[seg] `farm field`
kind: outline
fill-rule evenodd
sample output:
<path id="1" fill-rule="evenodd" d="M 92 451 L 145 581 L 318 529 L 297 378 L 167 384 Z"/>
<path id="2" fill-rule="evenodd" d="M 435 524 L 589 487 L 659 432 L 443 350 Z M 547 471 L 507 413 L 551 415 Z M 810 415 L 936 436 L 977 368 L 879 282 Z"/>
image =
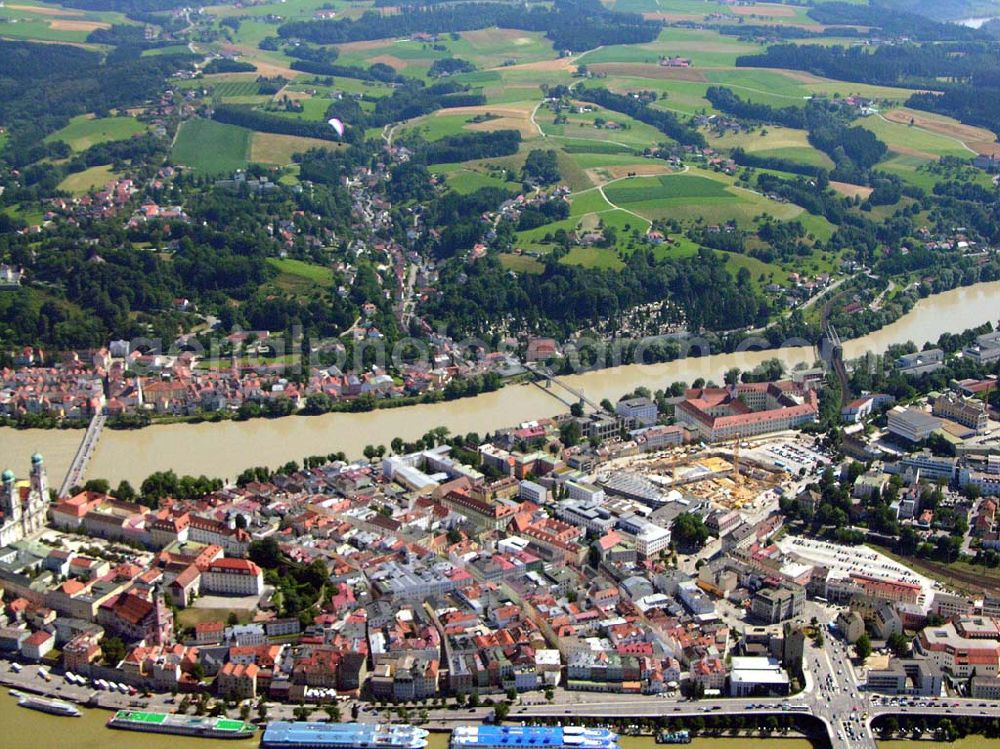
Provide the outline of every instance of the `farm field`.
<path id="1" fill-rule="evenodd" d="M 292 163 L 292 156 L 296 153 L 302 153 L 313 148 L 327 148 L 331 150 L 339 148 L 340 144 L 328 140 L 270 133 L 254 132 L 251 139 L 250 154 L 249 161 L 257 163 L 282 166 Z"/>
<path id="2" fill-rule="evenodd" d="M 689 174 L 654 177 L 638 177 L 617 183 L 604 190 L 611 203 L 624 207 L 650 220 L 675 218 L 680 221 L 702 219 L 708 224 L 720 224 L 732 220 L 744 225 L 749 224 L 756 215 L 767 213 L 781 220 L 789 220 L 803 213 L 801 208 L 791 204 L 777 203 L 751 191 L 738 189 L 727 179 L 708 172 L 692 170 Z"/>
<path id="3" fill-rule="evenodd" d="M 20 39 L 55 42 L 84 43 L 88 35 L 96 29 L 108 28 L 113 24 L 133 24 L 122 13 L 88 11 L 66 8 L 57 5 L 26 1 L 0 5 L 0 37 L 12 39 Z"/>
<path id="4" fill-rule="evenodd" d="M 873 115 L 859 121 L 859 125 L 871 131 L 895 153 L 925 158 L 929 160 L 935 160 L 943 156 L 952 156 L 960 158 L 968 158 L 973 152 L 956 138 L 933 131 L 891 120 L 879 115 Z"/>
<path id="5" fill-rule="evenodd" d="M 546 136 L 563 139 L 603 141 L 625 149 L 642 149 L 652 144 L 666 140 L 666 136 L 654 127 L 633 119 L 625 115 L 592 105 L 588 105 L 593 111 L 582 113 L 568 113 L 564 124 L 554 124 L 554 113 L 548 108 L 539 109 L 536 115 L 536 120 Z M 607 124 L 599 125 L 604 120 Z"/>
<path id="6" fill-rule="evenodd" d="M 460 194 L 468 194 L 484 187 L 499 187 L 517 191 L 521 186 L 520 182 L 506 180 L 489 174 L 465 168 L 456 168 L 445 174 L 446 183 L 449 188 Z M 439 168 L 435 166 L 431 171 L 438 172 Z"/>
<path id="7" fill-rule="evenodd" d="M 192 168 L 200 172 L 215 174 L 224 174 L 246 167 L 250 148 L 251 131 L 235 126 L 199 118 L 184 122 L 181 126 L 174 145 L 172 155 L 175 162 Z"/>
<path id="8" fill-rule="evenodd" d="M 706 136 L 710 144 L 717 149 L 741 148 L 750 153 L 761 156 L 782 158 L 804 165 L 832 169 L 834 165 L 831 159 L 824 153 L 814 148 L 809 144 L 806 131 L 775 126 L 768 126 L 753 131 L 716 137 L 706 132 Z"/>
<path id="9" fill-rule="evenodd" d="M 908 125 L 912 122 L 915 129 L 931 132 L 964 143 L 972 152 L 1000 154 L 1000 144 L 993 133 L 983 128 L 963 124 L 954 119 L 936 114 L 901 107 L 881 113 L 884 118 L 892 122 Z"/>
<path id="10" fill-rule="evenodd" d="M 604 63 L 636 63 L 657 64 L 660 57 L 680 56 L 691 60 L 694 70 L 701 68 L 729 66 L 735 65 L 736 58 L 743 54 L 752 54 L 763 49 L 760 45 L 749 43 L 711 31 L 678 29 L 664 29 L 659 38 L 652 43 L 635 45 L 615 45 L 584 53 L 576 61 L 589 65 Z"/>
<path id="11" fill-rule="evenodd" d="M 72 119 L 66 127 L 46 137 L 46 142 L 64 141 L 75 152 L 83 151 L 93 145 L 114 140 L 123 140 L 146 131 L 146 125 L 131 117 L 118 117 L 96 118 L 91 115 L 82 115 Z"/>
<path id="12" fill-rule="evenodd" d="M 203 79 L 201 84 L 211 89 L 213 96 L 224 100 L 234 97 L 246 97 L 259 95 L 259 84 L 256 80 L 256 74 L 242 74 L 238 77 L 231 74 L 226 74 L 218 76 L 208 76 Z"/>

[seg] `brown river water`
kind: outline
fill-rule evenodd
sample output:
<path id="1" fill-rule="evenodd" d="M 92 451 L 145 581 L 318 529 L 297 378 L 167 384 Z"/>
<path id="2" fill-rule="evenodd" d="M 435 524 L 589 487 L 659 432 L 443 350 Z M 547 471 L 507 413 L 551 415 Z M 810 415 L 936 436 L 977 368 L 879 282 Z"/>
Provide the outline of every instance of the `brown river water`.
<path id="1" fill-rule="evenodd" d="M 104 430 L 86 476 L 108 478 L 113 484 L 124 478 L 136 484 L 154 471 L 172 469 L 178 473 L 234 479 L 243 468 L 255 465 L 276 466 L 311 455 L 342 451 L 357 458 L 366 444 L 388 444 L 395 436 L 410 441 L 436 426 L 447 426 L 453 434 L 474 431 L 480 434 L 531 419 L 552 416 L 567 411 L 566 405 L 536 385 L 514 385 L 491 393 L 454 401 L 353 414 L 339 413 L 313 417 L 297 416 L 236 422 L 159 425 L 135 431 Z M 919 301 L 907 316 L 863 338 L 845 342 L 845 357 L 854 359 L 868 351 L 879 353 L 894 343 L 935 341 L 943 332 L 957 332 L 1000 319 L 1000 281 L 956 289 Z M 619 366 L 566 377 L 565 381 L 596 402 L 606 397 L 613 400 L 641 385 L 655 390 L 678 380 L 690 382 L 699 377 L 720 381 L 728 368 L 751 369 L 766 359 L 780 358 L 789 368 L 801 362 L 811 363 L 817 358 L 812 348 L 782 348 L 769 351 L 714 355 L 659 364 Z M 27 473 L 31 453 L 43 453 L 52 485 L 58 486 L 83 435 L 79 430 L 17 430 L 5 428 L 0 429 L 0 467 L 11 467 L 20 477 Z M 554 385 L 552 390 L 566 397 L 570 395 Z"/>
<path id="2" fill-rule="evenodd" d="M 258 749 L 258 740 L 218 740 L 108 730 L 104 725 L 111 714 L 107 711 L 83 709 L 84 715 L 80 718 L 62 718 L 18 707 L 15 700 L 4 691 L 0 695 L 0 746 L 9 749 L 154 749 Z M 751 749 L 761 746 L 759 739 L 728 738 L 696 738 L 688 746 L 692 749 Z M 991 740 L 978 736 L 970 736 L 948 745 L 952 749 L 1000 749 L 1000 740 Z M 766 740 L 777 749 L 813 749 L 813 744 L 807 739 L 772 736 Z M 638 737 L 620 737 L 620 749 L 656 749 L 657 745 L 650 736 Z M 909 749 L 920 746 L 933 746 L 933 742 L 892 741 L 879 743 L 880 749 Z M 449 736 L 445 733 L 431 733 L 428 749 L 447 749 Z"/>

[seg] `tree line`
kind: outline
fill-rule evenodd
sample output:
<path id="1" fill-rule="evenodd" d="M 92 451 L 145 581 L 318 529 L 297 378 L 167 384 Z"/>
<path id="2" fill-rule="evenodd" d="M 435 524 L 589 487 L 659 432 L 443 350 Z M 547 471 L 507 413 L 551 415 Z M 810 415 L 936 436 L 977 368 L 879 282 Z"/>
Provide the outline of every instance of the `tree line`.
<path id="1" fill-rule="evenodd" d="M 986 41 L 879 46 L 873 51 L 860 47 L 780 44 L 769 47 L 765 53 L 737 57 L 737 66 L 782 68 L 804 70 L 813 74 L 847 81 L 928 90 L 917 92 L 908 99 L 907 106 L 947 114 L 967 123 L 987 127 L 1000 135 L 1000 74 L 1000 43 Z"/>
<path id="2" fill-rule="evenodd" d="M 571 90 L 574 98 L 593 103 L 607 109 L 621 113 L 646 124 L 653 126 L 672 139 L 684 145 L 704 147 L 706 142 L 702 134 L 688 124 L 680 121 L 672 112 L 653 108 L 641 100 L 628 95 L 616 94 L 603 87 L 587 87 L 582 85 Z"/>
<path id="3" fill-rule="evenodd" d="M 212 119 L 223 123 L 240 126 L 256 131 L 298 136 L 334 141 L 342 140 L 337 132 L 325 121 L 317 121 L 287 117 L 258 110 L 247 106 L 218 104 L 213 110 Z"/>
<path id="4" fill-rule="evenodd" d="M 661 24 L 645 20 L 640 14 L 609 11 L 597 0 L 555 0 L 551 7 L 529 7 L 496 2 L 467 2 L 451 4 L 410 6 L 405 14 L 385 15 L 369 11 L 356 20 L 347 19 L 293 22 L 279 27 L 278 34 L 285 38 L 296 38 L 320 44 L 339 44 L 385 38 L 408 37 L 415 33 L 442 34 L 494 27 L 522 29 L 528 31 L 544 32 L 557 49 L 580 51 L 603 45 L 649 43 L 658 36 Z"/>
<path id="5" fill-rule="evenodd" d="M 726 87 L 712 86 L 707 89 L 706 97 L 715 108 L 732 115 L 753 121 L 778 124 L 790 128 L 807 129 L 810 144 L 827 154 L 836 165 L 832 175 L 835 179 L 864 184 L 867 180 L 867 172 L 885 156 L 889 148 L 868 129 L 848 125 L 855 113 L 836 102 L 814 100 L 801 107 L 777 107 L 745 100 Z M 740 151 L 738 163 L 755 166 L 753 156 Z M 813 170 L 805 172 L 800 168 L 788 170 L 800 173 L 818 173 Z"/>

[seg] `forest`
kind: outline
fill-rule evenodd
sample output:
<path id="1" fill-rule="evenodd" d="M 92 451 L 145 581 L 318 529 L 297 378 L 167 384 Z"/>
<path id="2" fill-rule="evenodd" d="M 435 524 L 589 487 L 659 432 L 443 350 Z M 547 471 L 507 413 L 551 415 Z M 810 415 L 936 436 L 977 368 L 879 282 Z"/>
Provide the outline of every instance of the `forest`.
<path id="1" fill-rule="evenodd" d="M 555 0 L 551 8 L 530 7 L 494 2 L 473 2 L 415 7 L 402 14 L 384 16 L 375 12 L 367 12 L 358 19 L 307 21 L 288 23 L 279 28 L 278 33 L 285 38 L 296 38 L 319 44 L 335 44 L 395 37 L 406 37 L 418 32 L 439 34 L 487 28 L 494 26 L 544 32 L 557 49 L 581 51 L 603 45 L 644 43 L 654 40 L 659 32 L 660 24 L 644 20 L 639 14 L 610 12 L 597 0 Z"/>
<path id="2" fill-rule="evenodd" d="M 932 3 L 922 2 L 915 8 L 920 14 L 876 0 L 869 4 L 841 2 L 827 2 L 818 4 L 808 10 L 808 15 L 820 24 L 833 25 L 872 27 L 880 29 L 886 34 L 904 36 L 916 41 L 965 41 L 983 38 L 983 34 L 975 29 L 952 23 L 943 23 L 928 17 L 933 12 L 934 6 L 945 4 L 948 0 L 936 0 Z"/>
<path id="3" fill-rule="evenodd" d="M 948 44 L 916 44 L 881 46 L 872 51 L 862 47 L 781 44 L 769 47 L 764 53 L 737 57 L 737 66 L 796 69 L 803 70 L 820 76 L 855 82 L 929 90 L 915 92 L 907 102 L 907 106 L 950 115 L 970 124 L 982 126 L 1000 133 L 1000 44 L 994 42 L 964 42 Z"/>
<path id="4" fill-rule="evenodd" d="M 414 155 L 414 160 L 429 165 L 511 155 L 517 152 L 521 141 L 520 131 L 515 130 L 499 130 L 495 131 L 460 133 L 418 146 Z"/>
<path id="5" fill-rule="evenodd" d="M 46 155 L 44 136 L 63 127 L 73 116 L 140 103 L 163 88 L 165 78 L 175 71 L 189 66 L 194 57 L 188 54 L 140 57 L 137 50 L 114 51 L 103 60 L 99 54 L 73 46 L 13 41 L 0 41 L 0 119 L 8 128 L 10 135 L 3 156 L 11 166 L 22 166 L 33 163 Z"/>
<path id="6" fill-rule="evenodd" d="M 429 320 L 446 325 L 450 334 L 489 333 L 502 321 L 509 321 L 512 329 L 546 335 L 562 336 L 607 321 L 615 322 L 628 307 L 660 300 L 668 301 L 666 317 L 686 321 L 690 330 L 722 331 L 753 325 L 766 319 L 770 310 L 765 300 L 753 289 L 748 274 L 740 273 L 735 279 L 725 270 L 723 260 L 704 247 L 694 257 L 672 260 L 658 260 L 649 252 L 639 250 L 628 257 L 621 272 L 611 273 L 548 261 L 542 275 L 521 274 L 513 279 L 494 258 L 487 258 L 467 267 L 446 266 L 441 279 L 442 293 L 429 305 Z"/>
<path id="7" fill-rule="evenodd" d="M 334 141 L 342 139 L 325 121 L 321 122 L 284 117 L 251 108 L 247 106 L 219 104 L 215 108 L 211 117 L 215 120 L 224 123 L 248 128 L 256 131 L 315 138 Z"/>
<path id="8" fill-rule="evenodd" d="M 292 62 L 290 67 L 294 70 L 324 76 L 341 77 L 390 83 L 402 82 L 406 79 L 389 66 L 382 63 L 376 63 L 366 68 L 358 66 L 341 65 L 319 60 L 299 59 Z"/>

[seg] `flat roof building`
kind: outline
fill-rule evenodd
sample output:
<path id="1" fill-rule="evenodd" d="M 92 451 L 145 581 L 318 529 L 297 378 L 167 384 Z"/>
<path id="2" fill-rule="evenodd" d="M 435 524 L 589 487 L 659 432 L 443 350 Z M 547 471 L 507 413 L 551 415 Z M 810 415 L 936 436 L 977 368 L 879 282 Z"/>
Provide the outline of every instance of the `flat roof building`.
<path id="1" fill-rule="evenodd" d="M 941 420 L 923 411 L 912 408 L 905 408 L 901 406 L 896 406 L 888 411 L 888 431 L 892 434 L 914 443 L 921 442 L 927 439 L 931 434 L 942 426 Z"/>

